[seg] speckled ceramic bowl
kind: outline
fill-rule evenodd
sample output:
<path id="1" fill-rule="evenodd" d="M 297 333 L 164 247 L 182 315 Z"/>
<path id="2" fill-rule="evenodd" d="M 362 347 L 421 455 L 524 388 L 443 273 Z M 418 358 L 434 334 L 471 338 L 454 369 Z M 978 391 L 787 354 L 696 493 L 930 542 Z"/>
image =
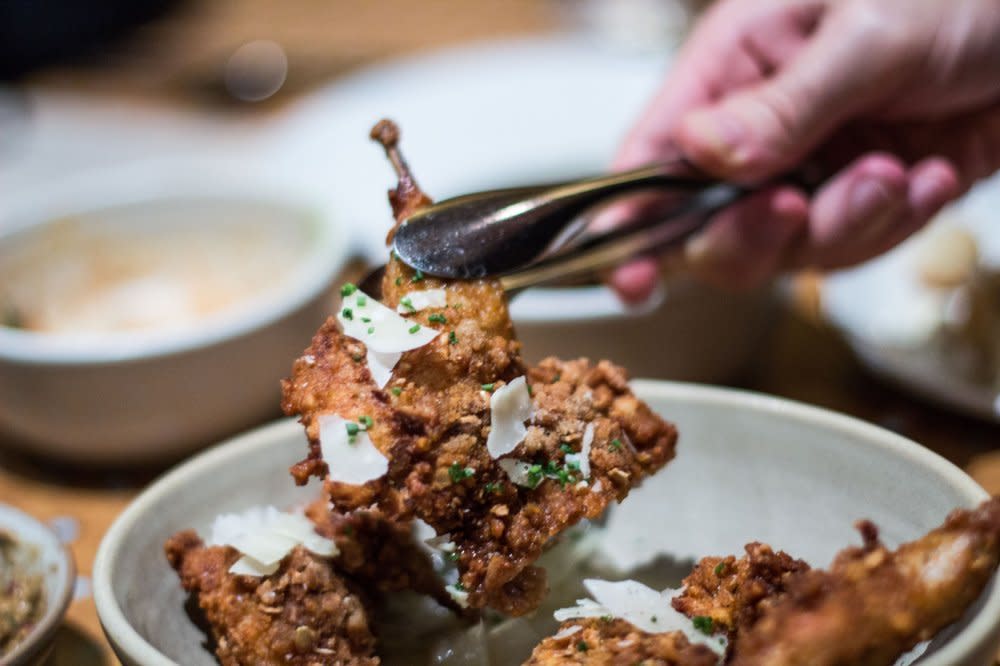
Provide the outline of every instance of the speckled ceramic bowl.
<path id="1" fill-rule="evenodd" d="M 23 512 L 4 504 L 0 504 L 0 530 L 11 535 L 23 546 L 37 549 L 37 553 L 27 565 L 34 571 L 41 573 L 44 579 L 46 607 L 44 615 L 28 636 L 15 646 L 13 650 L 0 658 L 0 666 L 35 666 L 43 663 L 52 646 L 52 641 L 72 598 L 75 579 L 75 568 L 72 555 L 47 526 Z"/>
<path id="2" fill-rule="evenodd" d="M 851 525 L 862 517 L 876 522 L 886 543 L 894 546 L 936 527 L 953 508 L 974 506 L 986 498 L 986 492 L 955 466 L 911 441 L 868 424 L 824 410 L 756 394 L 677 383 L 636 381 L 633 388 L 656 410 L 677 424 L 682 434 L 677 459 L 610 513 L 597 555 L 630 576 L 636 576 L 652 585 L 676 584 L 692 558 L 713 554 L 739 553 L 746 542 L 760 539 L 817 565 L 826 566 L 837 551 L 860 540 Z M 229 441 L 176 468 L 144 492 L 116 521 L 101 544 L 94 571 L 95 600 L 105 631 L 122 661 L 129 666 L 210 666 L 215 660 L 203 647 L 204 637 L 184 612 L 185 595 L 163 556 L 163 542 L 176 531 L 191 527 L 204 531 L 218 513 L 264 503 L 291 505 L 311 498 L 317 490 L 296 488 L 285 470 L 305 453 L 304 435 L 299 424 L 285 420 Z M 924 666 L 987 666 L 1000 647 L 1000 586 L 992 582 L 962 620 L 940 634 L 920 663 Z M 504 633 L 510 622 L 495 627 L 493 666 L 521 663 L 533 645 Z"/>

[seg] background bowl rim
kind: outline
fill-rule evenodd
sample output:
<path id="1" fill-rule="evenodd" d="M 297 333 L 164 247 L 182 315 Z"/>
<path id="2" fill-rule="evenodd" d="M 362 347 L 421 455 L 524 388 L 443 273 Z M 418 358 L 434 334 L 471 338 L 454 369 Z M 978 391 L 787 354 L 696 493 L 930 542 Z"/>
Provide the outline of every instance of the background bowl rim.
<path id="1" fill-rule="evenodd" d="M 294 214 L 313 236 L 287 278 L 268 295 L 248 298 L 241 306 L 209 318 L 205 325 L 176 331 L 110 335 L 66 345 L 67 336 L 34 334 L 0 327 L 0 361 L 47 366 L 92 366 L 158 358 L 204 348 L 252 333 L 287 316 L 324 293 L 355 251 L 344 223 L 329 205 L 265 172 L 238 174 L 235 165 L 195 163 L 187 165 L 176 160 L 152 160 L 95 171 L 65 183 L 20 194 L 6 213 L 0 243 L 19 235 L 33 233 L 65 215 L 98 213 L 103 210 L 152 204 L 193 202 L 240 203 L 260 203 L 282 208 Z"/>
<path id="2" fill-rule="evenodd" d="M 112 579 L 121 544 L 132 528 L 161 498 L 203 468 L 216 466 L 270 445 L 272 441 L 302 428 L 294 419 L 281 419 L 228 439 L 208 449 L 171 470 L 148 486 L 116 519 L 101 541 L 93 569 L 94 599 L 103 629 L 112 645 L 133 660 L 146 666 L 171 666 L 175 663 L 142 637 L 129 622 L 116 600 Z M 970 505 L 986 500 L 989 494 L 962 470 L 938 454 L 901 435 L 853 417 L 809 404 L 747 390 L 662 380 L 636 379 L 630 383 L 637 395 L 644 399 L 684 400 L 720 408 L 740 408 L 777 415 L 842 433 L 867 445 L 882 448 L 936 472 L 950 485 L 967 497 Z M 928 666 L 946 666 L 973 653 L 1000 629 L 1000 586 L 994 578 L 992 587 L 981 610 L 964 629 L 922 663 Z"/>
<path id="3" fill-rule="evenodd" d="M 16 664 L 28 663 L 26 659 L 39 655 L 59 628 L 62 620 L 74 596 L 76 576 L 76 565 L 71 551 L 45 523 L 16 507 L 5 503 L 0 503 L 0 528 L 15 531 L 17 523 L 32 525 L 38 535 L 44 535 L 45 543 L 37 543 L 29 537 L 24 538 L 26 542 L 55 555 L 62 565 L 60 569 L 52 573 L 44 572 L 47 601 L 52 601 L 49 597 L 54 595 L 54 603 L 49 603 L 42 618 L 27 636 L 10 652 L 0 657 L 0 666 L 12 666 Z M 65 574 L 57 577 L 61 570 Z M 50 586 L 56 583 L 54 590 Z"/>

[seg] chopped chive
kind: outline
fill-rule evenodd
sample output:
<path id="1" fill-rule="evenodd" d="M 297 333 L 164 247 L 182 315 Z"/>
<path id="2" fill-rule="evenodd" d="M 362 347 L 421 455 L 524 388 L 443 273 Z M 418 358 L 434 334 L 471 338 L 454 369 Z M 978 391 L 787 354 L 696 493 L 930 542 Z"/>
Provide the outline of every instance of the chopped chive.
<path id="1" fill-rule="evenodd" d="M 541 465 L 535 464 L 528 468 L 528 483 L 530 488 L 534 489 L 539 485 L 544 477 L 544 472 Z"/>
<path id="2" fill-rule="evenodd" d="M 366 430 L 371 428 L 374 424 L 373 419 L 369 416 L 363 415 L 358 418 L 359 423 L 363 425 Z"/>
<path id="3" fill-rule="evenodd" d="M 494 390 L 495 384 L 493 383 L 486 383 L 481 385 L 481 389 L 484 391 L 491 392 Z"/>
<path id="4" fill-rule="evenodd" d="M 369 323 L 371 322 L 371 318 L 367 317 L 361 317 L 360 320 L 364 323 Z"/>
<path id="5" fill-rule="evenodd" d="M 586 642 L 581 640 L 576 645 L 577 650 L 581 652 L 587 652 L 589 648 Z"/>
<path id="6" fill-rule="evenodd" d="M 430 314 L 428 318 L 429 323 L 438 323 L 445 324 L 447 323 L 447 319 L 444 315 L 435 313 L 436 314 Z"/>
<path id="7" fill-rule="evenodd" d="M 411 311 L 415 311 L 417 309 L 413 306 L 411 298 L 407 296 L 408 297 L 404 297 L 400 300 L 400 304 Z"/>
<path id="8" fill-rule="evenodd" d="M 398 387 L 392 387 L 390 390 L 393 395 L 398 397 L 402 392 L 402 388 Z"/>
<path id="9" fill-rule="evenodd" d="M 353 354 L 352 356 L 352 360 L 356 362 L 361 362 L 364 358 L 362 355 L 358 354 Z"/>
<path id="10" fill-rule="evenodd" d="M 622 442 L 617 437 L 610 442 L 609 447 L 613 450 L 620 450 L 622 447 Z"/>
<path id="11" fill-rule="evenodd" d="M 408 329 L 408 330 L 410 334 L 414 334 L 418 332 L 420 330 L 420 326 L 419 324 L 415 324 Z"/>
<path id="12" fill-rule="evenodd" d="M 424 280 L 424 275 L 421 270 L 417 269 L 411 279 L 411 283 L 416 283 Z"/>
<path id="13" fill-rule="evenodd" d="M 527 389 L 529 396 L 533 396 L 534 395 L 532 386 L 531 385 L 527 385 Z"/>
<path id="14" fill-rule="evenodd" d="M 713 631 L 713 621 L 711 617 L 707 616 L 695 616 L 692 620 L 695 629 L 709 636 Z"/>
<path id="15" fill-rule="evenodd" d="M 574 449 L 568 444 L 564 442 L 560 444 L 560 448 L 564 453 L 571 454 L 569 453 L 574 453 Z"/>
<path id="16" fill-rule="evenodd" d="M 349 444 L 350 443 L 355 443 L 357 435 L 360 430 L 358 423 L 349 422 L 345 424 Z"/>
<path id="17" fill-rule="evenodd" d="M 402 284 L 403 280 L 403 278 L 401 277 L 397 277 L 395 280 L 395 284 L 396 286 L 400 286 Z"/>
<path id="18" fill-rule="evenodd" d="M 358 307 L 365 307 L 367 303 L 367 299 L 363 294 L 359 294 L 356 299 L 356 303 Z"/>
<path id="19" fill-rule="evenodd" d="M 460 555 L 457 551 L 454 551 L 447 553 L 446 558 L 447 559 L 452 562 L 456 562 L 460 559 Z"/>
<path id="20" fill-rule="evenodd" d="M 714 569 L 714 572 L 717 577 L 720 577 L 725 573 L 726 565 L 725 561 L 720 561 Z"/>
<path id="21" fill-rule="evenodd" d="M 357 291 L 357 286 L 352 283 L 348 282 L 341 286 L 340 293 L 342 297 L 346 297 L 351 295 Z"/>
<path id="22" fill-rule="evenodd" d="M 462 467 L 459 463 L 455 462 L 448 468 L 449 475 L 453 483 L 458 483 L 474 475 L 476 470 L 468 467 Z"/>
<path id="23" fill-rule="evenodd" d="M 499 494 L 502 490 L 502 482 L 489 482 L 485 484 L 484 488 L 487 494 Z"/>
<path id="24" fill-rule="evenodd" d="M 458 340 L 456 334 L 454 330 L 453 330 L 449 332 L 449 344 L 454 345 L 458 343 Z"/>
<path id="25" fill-rule="evenodd" d="M 373 334 L 375 330 L 374 326 L 370 326 L 369 328 L 368 326 L 367 333 L 369 334 Z"/>
<path id="26" fill-rule="evenodd" d="M 353 320 L 353 313 L 352 309 L 348 308 L 344 308 L 342 311 L 342 315 L 345 319 L 349 320 Z"/>
<path id="27" fill-rule="evenodd" d="M 453 586 L 455 590 L 462 592 L 466 591 L 466 589 L 464 585 L 463 585 L 461 581 L 456 581 Z"/>

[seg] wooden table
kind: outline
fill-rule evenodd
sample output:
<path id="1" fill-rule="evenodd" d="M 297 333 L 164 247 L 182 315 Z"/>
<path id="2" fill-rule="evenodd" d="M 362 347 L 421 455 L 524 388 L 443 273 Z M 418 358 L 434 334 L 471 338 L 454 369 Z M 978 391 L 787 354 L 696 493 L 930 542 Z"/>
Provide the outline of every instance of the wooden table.
<path id="1" fill-rule="evenodd" d="M 289 60 L 309 62 L 314 76 L 330 78 L 361 63 L 428 47 L 469 39 L 536 32 L 552 25 L 551 4 L 521 0 L 478 0 L 474 10 L 460 0 L 436 0 L 429 2 L 351 0 L 334 3 L 323 0 L 273 3 L 268 0 L 220 0 L 210 3 L 190 3 L 184 13 L 145 30 L 144 35 L 156 37 L 148 47 L 133 45 L 133 58 L 120 52 L 103 66 L 83 72 L 76 69 L 49 72 L 35 79 L 38 85 L 105 91 L 148 101 L 160 97 L 185 104 L 198 103 L 185 82 L 198 81 L 198 67 L 207 67 L 240 42 L 276 34 L 297 46 Z M 794 307 L 787 308 L 777 319 L 753 369 L 738 385 L 835 409 L 895 430 L 933 449 L 969 471 L 992 493 L 1000 492 L 1000 428 L 933 408 L 874 380 L 860 368 L 841 339 L 815 318 L 813 282 L 803 279 Z M 67 515 L 79 521 L 79 534 L 72 546 L 80 574 L 89 577 L 100 539 L 116 516 L 160 470 L 79 471 L 27 460 L 4 451 L 0 442 L 0 499 L 45 520 Z M 92 599 L 85 595 L 72 605 L 51 663 L 60 666 L 89 666 L 117 663 L 100 629 Z M 138 68 L 134 52 L 142 52 L 147 68 Z"/>

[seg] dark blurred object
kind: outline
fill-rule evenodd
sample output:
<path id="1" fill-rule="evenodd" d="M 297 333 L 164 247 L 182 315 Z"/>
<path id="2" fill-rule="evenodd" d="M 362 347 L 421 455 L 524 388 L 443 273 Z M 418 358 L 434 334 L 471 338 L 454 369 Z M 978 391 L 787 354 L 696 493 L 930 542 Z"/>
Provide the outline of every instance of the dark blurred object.
<path id="1" fill-rule="evenodd" d="M 132 29 L 165 13 L 180 2 L 174 0 L 0 0 L 0 80 L 11 81 L 46 66 L 93 57 L 100 47 L 121 37 Z"/>

